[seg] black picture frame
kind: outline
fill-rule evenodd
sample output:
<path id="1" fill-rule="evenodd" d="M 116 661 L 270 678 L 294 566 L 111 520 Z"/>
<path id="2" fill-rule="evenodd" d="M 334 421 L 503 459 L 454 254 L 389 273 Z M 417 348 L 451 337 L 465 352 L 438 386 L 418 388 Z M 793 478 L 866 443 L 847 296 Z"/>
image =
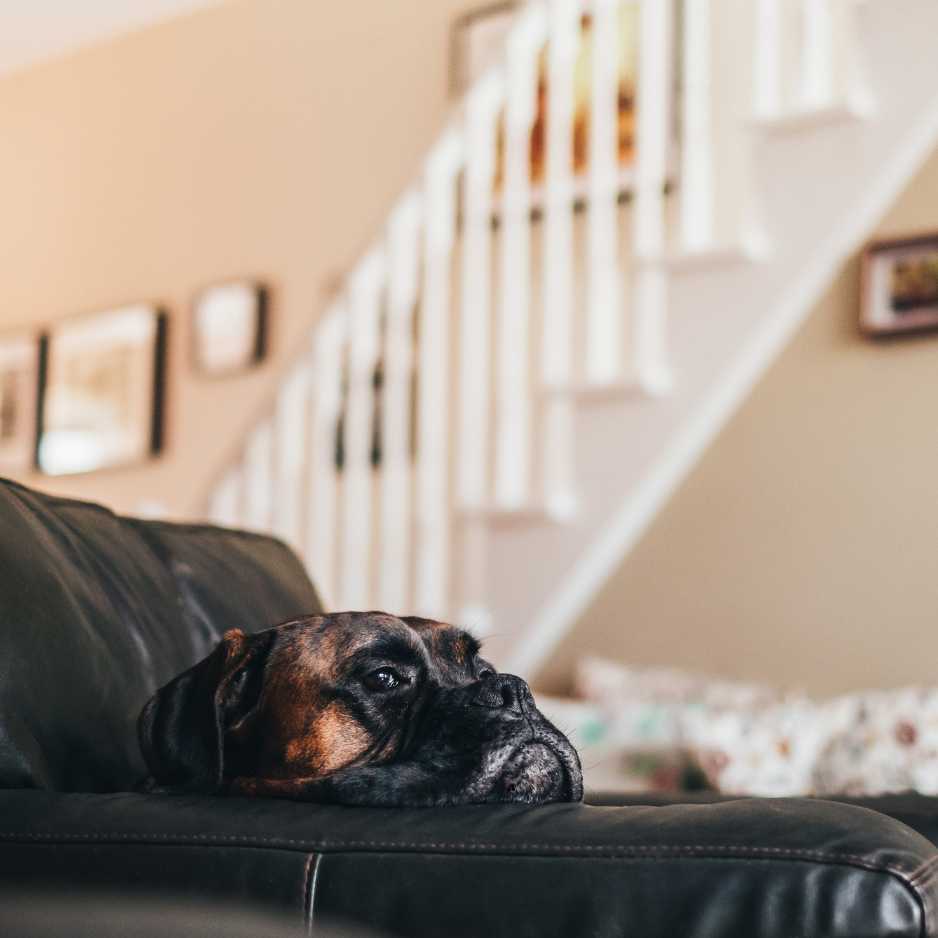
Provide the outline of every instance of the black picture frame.
<path id="1" fill-rule="evenodd" d="M 191 307 L 189 353 L 193 371 L 204 378 L 226 378 L 240 375 L 253 369 L 263 362 L 268 354 L 270 290 L 263 282 L 243 278 L 215 282 L 199 290 L 193 299 Z M 219 326 L 208 324 L 207 305 L 225 294 L 233 297 L 241 293 L 243 302 L 251 304 L 241 313 L 230 310 L 243 321 L 232 326 L 242 331 L 228 338 L 233 350 L 230 361 L 212 360 L 212 354 L 221 359 L 217 349 L 212 350 L 211 345 L 218 340 L 218 335 L 211 332 Z M 213 315 L 220 318 L 224 310 L 216 309 Z"/>

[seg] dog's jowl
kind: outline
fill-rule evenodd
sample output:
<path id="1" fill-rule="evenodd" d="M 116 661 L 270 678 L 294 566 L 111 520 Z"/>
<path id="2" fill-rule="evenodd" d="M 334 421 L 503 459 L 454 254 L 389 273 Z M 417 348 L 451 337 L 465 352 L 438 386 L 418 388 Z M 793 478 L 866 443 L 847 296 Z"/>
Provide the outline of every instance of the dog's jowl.
<path id="1" fill-rule="evenodd" d="M 352 612 L 294 620 L 252 635 L 231 629 L 209 656 L 159 690 L 145 706 L 139 720 L 140 743 L 151 775 L 145 785 L 152 790 L 268 796 L 363 805 L 426 806 L 489 802 L 541 803 L 582 799 L 582 778 L 578 756 L 566 737 L 541 715 L 524 680 L 498 672 L 479 656 L 479 643 L 466 632 L 447 624 L 419 618 Z"/>

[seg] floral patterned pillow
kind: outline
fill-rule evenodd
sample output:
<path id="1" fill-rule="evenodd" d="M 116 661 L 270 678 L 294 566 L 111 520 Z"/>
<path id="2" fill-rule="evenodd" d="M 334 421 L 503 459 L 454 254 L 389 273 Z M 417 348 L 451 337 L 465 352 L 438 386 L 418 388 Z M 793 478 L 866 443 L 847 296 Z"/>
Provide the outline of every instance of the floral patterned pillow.
<path id="1" fill-rule="evenodd" d="M 585 785 L 588 790 L 643 791 L 678 791 L 702 787 L 704 782 L 699 770 L 684 750 L 673 745 L 654 742 L 656 728 L 662 727 L 660 710 L 649 711 L 645 718 L 637 716 L 641 741 L 623 744 L 618 722 L 611 712 L 593 702 L 556 698 L 537 694 L 538 707 L 551 721 L 566 733 L 578 750 L 583 768 Z"/>
<path id="2" fill-rule="evenodd" d="M 607 745 L 607 760 L 612 759 L 632 787 L 659 788 L 685 784 L 697 768 L 710 786 L 725 793 L 777 796 L 850 794 L 856 796 L 911 790 L 938 795 L 938 687 L 862 692 L 819 702 L 800 692 L 784 692 L 767 686 L 715 680 L 702 675 L 668 669 L 637 668 L 588 657 L 577 668 L 576 689 L 591 705 Z M 651 755 L 651 772 L 624 772 L 623 767 L 646 761 Z"/>
<path id="3" fill-rule="evenodd" d="M 813 781 L 814 792 L 818 794 L 840 793 L 857 796 L 909 791 L 932 795 L 938 794 L 938 688 L 906 688 L 898 690 L 860 693 L 842 699 L 851 709 L 851 721 L 830 737 L 818 760 Z"/>
<path id="4" fill-rule="evenodd" d="M 575 672 L 575 692 L 590 709 L 591 743 L 587 747 L 577 736 L 575 718 L 573 740 L 580 748 L 588 787 L 640 791 L 675 791 L 706 787 L 706 781 L 690 750 L 687 726 L 693 716 L 715 707 L 746 709 L 763 705 L 778 698 L 775 690 L 759 685 L 714 680 L 707 676 L 674 669 L 633 667 L 590 656 L 581 660 Z"/>

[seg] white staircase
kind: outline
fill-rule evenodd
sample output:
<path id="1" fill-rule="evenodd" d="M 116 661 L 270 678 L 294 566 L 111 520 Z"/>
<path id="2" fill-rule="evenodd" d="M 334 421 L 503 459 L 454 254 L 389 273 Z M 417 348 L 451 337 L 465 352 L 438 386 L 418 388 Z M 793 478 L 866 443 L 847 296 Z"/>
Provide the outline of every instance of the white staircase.
<path id="1" fill-rule="evenodd" d="M 214 521 L 278 533 L 299 549 L 329 606 L 415 612 L 463 622 L 490 636 L 487 652 L 512 670 L 531 675 L 642 532 L 817 299 L 847 254 L 858 245 L 938 141 L 938 1 L 924 0 L 553 0 L 521 8 L 502 55 L 471 89 L 371 249 L 351 273 L 341 294 L 316 323 L 269 412 L 208 496 L 206 513 Z M 573 174 L 574 71 L 584 38 L 581 16 L 590 17 L 589 164 L 583 177 Z M 635 61 L 635 160 L 623 166 L 618 150 L 618 100 L 623 58 Z M 529 169 L 540 60 L 547 74 L 546 177 L 533 185 Z M 619 46 L 621 16 L 632 17 L 638 52 Z M 381 455 L 374 466 L 375 431 L 379 426 Z"/>

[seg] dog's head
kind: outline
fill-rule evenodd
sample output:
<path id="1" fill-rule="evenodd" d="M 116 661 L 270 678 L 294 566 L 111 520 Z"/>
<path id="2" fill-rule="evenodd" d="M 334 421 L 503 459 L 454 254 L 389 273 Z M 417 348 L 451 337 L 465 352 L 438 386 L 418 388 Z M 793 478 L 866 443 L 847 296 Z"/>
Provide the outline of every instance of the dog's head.
<path id="1" fill-rule="evenodd" d="M 269 795 L 358 804 L 414 806 L 513 801 L 531 803 L 581 800 L 582 778 L 577 754 L 566 738 L 541 715 L 524 680 L 498 672 L 479 656 L 479 643 L 466 632 L 445 623 L 373 612 L 337 614 L 300 619 L 248 636 L 237 630 L 229 631 L 212 654 L 159 690 L 140 713 L 140 744 L 155 785 L 169 790 Z"/>

